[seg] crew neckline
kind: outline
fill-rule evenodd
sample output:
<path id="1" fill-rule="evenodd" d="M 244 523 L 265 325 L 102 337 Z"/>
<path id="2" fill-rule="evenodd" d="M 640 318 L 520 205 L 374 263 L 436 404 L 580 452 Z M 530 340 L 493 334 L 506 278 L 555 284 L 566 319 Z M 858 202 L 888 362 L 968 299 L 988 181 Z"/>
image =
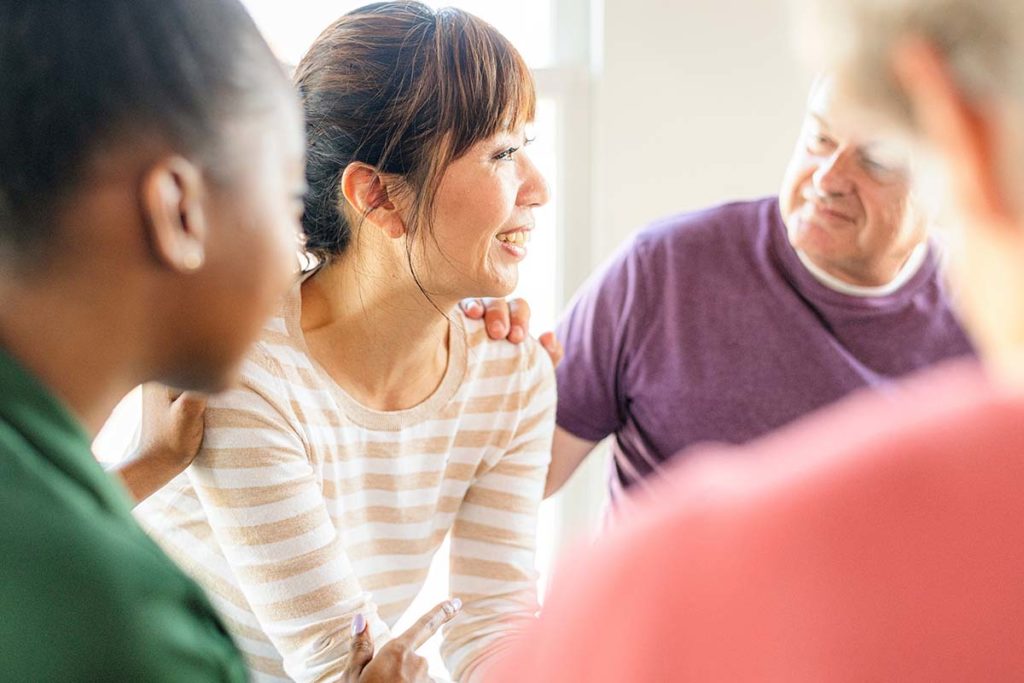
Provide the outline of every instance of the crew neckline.
<path id="1" fill-rule="evenodd" d="M 905 285 L 918 271 L 924 264 L 928 255 L 929 246 L 927 242 L 922 242 L 913 249 L 910 255 L 893 280 L 883 285 L 873 286 L 856 285 L 845 281 L 833 275 L 814 263 L 812 259 L 802 250 L 796 249 L 796 254 L 808 271 L 825 286 L 837 292 L 860 298 L 880 297 L 891 295 Z"/>
<path id="2" fill-rule="evenodd" d="M 768 212 L 766 219 L 770 234 L 768 238 L 782 274 L 802 296 L 819 304 L 846 310 L 875 311 L 900 308 L 904 305 L 932 280 L 938 267 L 935 245 L 930 239 L 924 243 L 916 268 L 907 269 L 908 262 L 901 271 L 902 278 L 879 288 L 857 288 L 853 285 L 847 286 L 862 290 L 855 293 L 848 292 L 846 287 L 837 288 L 824 283 L 807 265 L 788 238 L 788 231 L 781 215 L 778 198 L 767 203 L 764 210 Z"/>

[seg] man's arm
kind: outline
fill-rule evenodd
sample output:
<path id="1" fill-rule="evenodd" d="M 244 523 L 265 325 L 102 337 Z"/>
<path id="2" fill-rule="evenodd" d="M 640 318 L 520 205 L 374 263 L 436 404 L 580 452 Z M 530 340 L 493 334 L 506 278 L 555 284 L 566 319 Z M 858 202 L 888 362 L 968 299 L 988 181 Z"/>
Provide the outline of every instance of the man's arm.
<path id="1" fill-rule="evenodd" d="M 584 460 L 593 450 L 598 442 L 586 440 L 578 437 L 559 426 L 556 426 L 552 446 L 552 454 L 545 487 L 544 498 L 549 497 L 561 489 Z"/>

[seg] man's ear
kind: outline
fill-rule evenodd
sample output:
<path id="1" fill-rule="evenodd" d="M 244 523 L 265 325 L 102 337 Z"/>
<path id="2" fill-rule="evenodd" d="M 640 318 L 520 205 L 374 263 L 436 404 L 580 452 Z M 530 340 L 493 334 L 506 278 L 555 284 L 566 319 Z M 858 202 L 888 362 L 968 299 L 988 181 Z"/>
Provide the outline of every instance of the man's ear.
<path id="1" fill-rule="evenodd" d="M 945 58 L 933 45 L 922 39 L 914 38 L 906 41 L 894 51 L 892 66 L 897 79 L 909 97 L 913 117 L 921 135 L 943 158 L 952 188 L 964 211 L 992 226 L 1006 224 L 1014 219 L 1013 210 L 1014 203 L 1004 194 L 998 143 L 1001 128 L 997 113 L 968 98 L 958 85 Z"/>
<path id="2" fill-rule="evenodd" d="M 162 159 L 146 171 L 141 182 L 141 198 L 144 222 L 155 257 L 162 265 L 182 273 L 195 272 L 201 268 L 205 260 L 206 244 L 208 236 L 204 205 L 205 185 L 202 174 L 194 164 L 179 156 L 170 156 Z"/>
<path id="3" fill-rule="evenodd" d="M 391 238 L 398 238 L 406 234 L 405 223 L 392 197 L 386 179 L 375 168 L 360 162 L 352 162 L 345 168 L 341 182 L 341 193 L 352 208 L 368 222 L 380 228 L 385 235 Z"/>

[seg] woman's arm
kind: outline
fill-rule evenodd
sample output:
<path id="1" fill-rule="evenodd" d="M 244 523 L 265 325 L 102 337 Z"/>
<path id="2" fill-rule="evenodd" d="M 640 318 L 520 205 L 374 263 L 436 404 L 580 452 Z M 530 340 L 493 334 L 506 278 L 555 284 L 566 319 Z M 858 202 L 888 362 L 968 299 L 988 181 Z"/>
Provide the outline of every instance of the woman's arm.
<path id="1" fill-rule="evenodd" d="M 455 681 L 482 681 L 487 669 L 534 619 L 539 608 L 537 597 L 535 559 L 538 508 L 543 495 L 546 473 L 550 457 L 555 414 L 555 384 L 552 366 L 544 350 L 531 342 L 528 368 L 524 368 L 518 422 L 507 450 L 491 468 L 474 478 L 458 511 L 452 534 L 451 557 L 451 593 L 463 601 L 463 615 L 447 627 L 442 652 Z"/>
<path id="2" fill-rule="evenodd" d="M 387 627 L 379 617 L 370 595 L 359 583 L 339 531 L 329 513 L 319 474 L 310 458 L 303 427 L 291 408 L 293 398 L 281 371 L 267 370 L 272 361 L 263 357 L 262 365 L 248 360 L 241 387 L 211 399 L 207 414 L 207 429 L 203 449 L 187 473 L 240 590 L 260 626 L 282 656 L 285 672 L 296 681 L 336 680 L 347 666 L 352 623 L 358 613 L 365 618 L 378 644 L 391 637 Z"/>
<path id="3" fill-rule="evenodd" d="M 189 392 L 181 394 L 161 385 L 150 384 L 143 387 L 142 428 L 140 445 L 136 451 L 125 459 L 109 468 L 108 472 L 118 475 L 136 503 L 143 501 L 187 468 L 198 452 L 203 439 L 206 397 Z"/>

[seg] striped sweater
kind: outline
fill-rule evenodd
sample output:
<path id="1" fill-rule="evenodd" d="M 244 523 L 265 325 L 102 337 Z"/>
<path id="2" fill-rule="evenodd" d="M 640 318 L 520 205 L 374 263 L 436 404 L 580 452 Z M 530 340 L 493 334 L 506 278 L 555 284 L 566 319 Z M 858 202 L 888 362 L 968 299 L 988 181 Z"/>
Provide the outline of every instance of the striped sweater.
<path id="1" fill-rule="evenodd" d="M 544 350 L 533 340 L 517 345 L 489 340 L 481 323 L 453 316 L 447 372 L 436 392 L 408 411 L 378 412 L 362 406 L 344 392 L 309 355 L 299 326 L 300 296 L 296 286 L 244 365 L 242 386 L 211 400 L 203 449 L 188 471 L 136 509 L 141 522 L 175 560 L 205 586 L 247 659 L 255 680 L 319 681 L 337 678 L 346 665 L 351 621 L 358 612 L 367 616 L 378 649 L 423 585 L 432 557 L 451 532 L 450 589 L 465 604 L 461 614 L 445 627 L 442 653 L 454 680 L 470 680 L 478 666 L 507 647 L 538 610 L 534 561 L 537 510 L 543 491 L 554 424 L 555 394 L 553 368 Z"/>

